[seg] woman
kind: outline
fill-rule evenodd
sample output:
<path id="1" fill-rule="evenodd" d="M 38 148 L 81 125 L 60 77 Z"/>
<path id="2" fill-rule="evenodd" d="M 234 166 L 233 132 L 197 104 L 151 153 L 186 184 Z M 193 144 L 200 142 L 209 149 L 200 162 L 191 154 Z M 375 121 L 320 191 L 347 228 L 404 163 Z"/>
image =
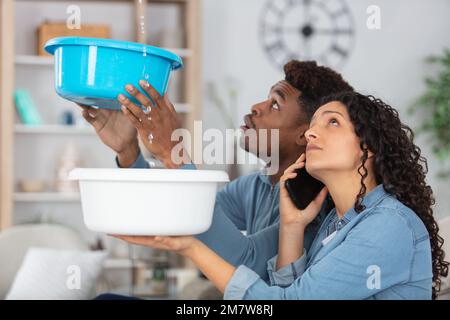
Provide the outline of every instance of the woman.
<path id="1" fill-rule="evenodd" d="M 434 201 L 431 188 L 425 184 L 426 161 L 420 154 L 420 149 L 414 144 L 412 131 L 400 122 L 397 111 L 378 99 L 352 92 L 326 97 L 312 116 L 309 129 L 305 134 L 308 144 L 306 153 L 287 169 L 280 180 L 280 215 L 279 254 L 267 262 L 272 286 L 267 285 L 256 273 L 244 266 L 234 268 L 199 241 L 192 237 L 119 237 L 129 242 L 177 252 L 191 259 L 210 280 L 225 294 L 225 298 L 242 299 L 426 299 L 435 298 L 440 286 L 440 277 L 448 274 L 448 262 L 444 262 L 443 240 L 438 234 L 438 227 L 433 217 L 432 208 Z M 307 171 L 326 186 L 305 210 L 298 210 L 293 204 L 284 186 L 285 181 L 296 176 L 295 170 L 305 167 L 305 158 Z M 303 250 L 304 229 L 317 215 L 328 191 L 336 206 L 325 219 L 308 253 Z"/>

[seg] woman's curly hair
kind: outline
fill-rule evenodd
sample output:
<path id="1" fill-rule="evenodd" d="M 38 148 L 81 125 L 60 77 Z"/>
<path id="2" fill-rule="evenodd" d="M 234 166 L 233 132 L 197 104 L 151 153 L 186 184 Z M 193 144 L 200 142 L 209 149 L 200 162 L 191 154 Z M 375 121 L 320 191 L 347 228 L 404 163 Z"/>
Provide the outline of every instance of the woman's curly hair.
<path id="1" fill-rule="evenodd" d="M 347 109 L 356 133 L 360 140 L 360 146 L 363 153 L 358 171 L 361 177 L 361 188 L 355 202 L 355 210 L 360 213 L 364 208 L 362 202 L 366 189 L 364 181 L 367 176 L 367 170 L 365 166 L 369 150 L 374 153 L 374 173 L 377 184 L 382 184 L 386 192 L 393 195 L 406 206 L 413 210 L 423 222 L 430 236 L 433 274 L 433 300 L 440 289 L 441 277 L 447 277 L 449 262 L 444 261 L 444 252 L 442 248 L 444 240 L 438 233 L 439 227 L 433 215 L 433 206 L 435 202 L 431 187 L 426 184 L 425 178 L 428 171 L 427 162 L 421 154 L 420 148 L 413 143 L 414 136 L 413 131 L 401 122 L 397 111 L 379 99 L 372 96 L 367 96 L 354 92 L 344 92 L 323 98 L 316 106 L 309 106 L 307 112 L 310 118 L 318 106 L 333 101 L 340 101 Z"/>

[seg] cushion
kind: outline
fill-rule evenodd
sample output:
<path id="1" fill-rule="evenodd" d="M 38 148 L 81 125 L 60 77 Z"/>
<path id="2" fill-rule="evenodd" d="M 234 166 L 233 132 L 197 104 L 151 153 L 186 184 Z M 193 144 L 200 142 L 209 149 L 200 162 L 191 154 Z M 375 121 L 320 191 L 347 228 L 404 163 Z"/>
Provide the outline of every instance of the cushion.
<path id="1" fill-rule="evenodd" d="M 31 299 L 52 300 L 59 299 L 70 300 L 91 299 L 94 295 L 94 290 L 97 279 L 102 270 L 103 262 L 108 253 L 101 251 L 65 250 L 33 247 L 28 250 L 6 298 L 8 300 L 27 300 Z"/>

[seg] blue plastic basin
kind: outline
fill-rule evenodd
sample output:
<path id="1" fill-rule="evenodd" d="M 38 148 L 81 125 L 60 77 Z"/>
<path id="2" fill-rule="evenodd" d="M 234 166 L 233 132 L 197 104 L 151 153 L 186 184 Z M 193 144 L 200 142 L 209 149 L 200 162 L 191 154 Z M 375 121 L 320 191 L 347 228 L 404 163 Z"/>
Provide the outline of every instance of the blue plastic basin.
<path id="1" fill-rule="evenodd" d="M 120 109 L 120 104 L 117 100 L 118 93 L 123 93 L 137 103 L 139 103 L 127 93 L 124 88 L 126 84 L 132 84 L 143 92 L 138 84 L 139 80 L 147 80 L 162 96 L 166 91 L 171 71 L 183 67 L 182 59 L 173 53 L 153 46 L 137 43 L 105 39 L 78 37 L 61 37 L 49 40 L 44 47 L 46 51 L 54 55 L 55 87 L 57 93 L 62 97 L 76 103 L 110 109 Z"/>

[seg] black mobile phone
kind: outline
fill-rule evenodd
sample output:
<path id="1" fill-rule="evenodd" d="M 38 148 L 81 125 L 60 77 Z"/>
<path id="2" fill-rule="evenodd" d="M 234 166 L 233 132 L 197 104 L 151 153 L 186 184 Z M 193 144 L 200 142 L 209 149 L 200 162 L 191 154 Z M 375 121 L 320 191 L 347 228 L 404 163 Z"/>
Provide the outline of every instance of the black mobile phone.
<path id="1" fill-rule="evenodd" d="M 298 209 L 303 210 L 312 202 L 325 185 L 322 182 L 309 175 L 305 168 L 301 168 L 296 170 L 297 176 L 292 179 L 285 180 L 285 185 L 288 192 L 291 198 Z"/>

